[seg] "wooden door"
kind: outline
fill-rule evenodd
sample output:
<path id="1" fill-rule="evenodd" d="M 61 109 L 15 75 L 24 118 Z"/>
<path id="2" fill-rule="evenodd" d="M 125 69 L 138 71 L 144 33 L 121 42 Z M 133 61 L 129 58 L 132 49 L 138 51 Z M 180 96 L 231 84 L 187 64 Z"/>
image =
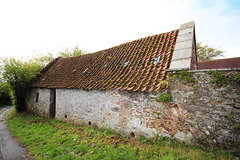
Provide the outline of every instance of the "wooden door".
<path id="1" fill-rule="evenodd" d="M 51 118 L 55 118 L 56 112 L 56 89 L 51 89 L 50 96 L 50 116 Z"/>

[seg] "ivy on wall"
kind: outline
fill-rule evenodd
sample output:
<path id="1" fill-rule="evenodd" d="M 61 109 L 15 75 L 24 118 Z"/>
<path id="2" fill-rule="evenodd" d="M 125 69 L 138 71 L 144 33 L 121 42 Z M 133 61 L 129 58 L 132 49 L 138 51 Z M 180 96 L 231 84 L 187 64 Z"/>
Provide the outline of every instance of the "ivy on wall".
<path id="1" fill-rule="evenodd" d="M 215 83 L 220 84 L 225 87 L 229 84 L 229 82 L 223 74 L 222 74 L 218 71 L 208 71 L 208 72 L 213 78 L 214 79 L 210 81 L 213 83 Z"/>
<path id="2" fill-rule="evenodd" d="M 238 83 L 240 83 L 240 73 L 239 73 L 234 76 L 234 80 Z"/>
<path id="3" fill-rule="evenodd" d="M 172 75 L 173 80 L 174 79 L 177 79 L 178 77 L 183 80 L 187 81 L 188 83 L 192 83 L 193 82 L 194 84 L 195 80 L 195 79 L 192 75 L 192 74 L 185 70 L 177 72 L 180 73 L 178 75 L 176 74 Z"/>
<path id="4" fill-rule="evenodd" d="M 170 102 L 170 95 L 166 93 L 164 93 L 162 94 L 156 98 L 158 100 L 162 102 Z"/>

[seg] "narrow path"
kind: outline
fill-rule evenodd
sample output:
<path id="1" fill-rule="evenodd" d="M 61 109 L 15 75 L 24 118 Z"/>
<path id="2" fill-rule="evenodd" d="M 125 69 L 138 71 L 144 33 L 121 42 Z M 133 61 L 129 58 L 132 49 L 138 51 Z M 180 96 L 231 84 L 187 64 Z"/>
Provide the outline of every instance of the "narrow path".
<path id="1" fill-rule="evenodd" d="M 26 160 L 27 158 L 27 153 L 26 149 L 22 147 L 18 144 L 17 140 L 12 137 L 5 122 L 3 115 L 6 111 L 12 108 L 13 107 L 6 107 L 4 108 L 0 108 L 0 160 Z"/>

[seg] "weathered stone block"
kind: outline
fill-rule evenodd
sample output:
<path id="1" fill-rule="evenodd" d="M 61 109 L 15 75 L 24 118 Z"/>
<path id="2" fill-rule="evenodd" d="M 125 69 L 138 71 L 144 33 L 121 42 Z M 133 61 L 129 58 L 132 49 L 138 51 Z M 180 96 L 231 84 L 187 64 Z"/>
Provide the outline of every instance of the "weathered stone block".
<path id="1" fill-rule="evenodd" d="M 193 31 L 193 29 L 192 28 L 188 28 L 188 29 L 181 30 L 178 35 L 182 35 L 192 33 Z"/>
<path id="2" fill-rule="evenodd" d="M 179 42 L 190 40 L 194 39 L 193 38 L 193 32 L 189 32 L 189 33 L 179 35 L 176 42 L 178 43 Z"/>
<path id="3" fill-rule="evenodd" d="M 189 41 L 185 41 L 177 43 L 175 47 L 175 51 L 183 49 L 192 48 L 192 40 L 187 40 Z M 173 54 L 174 54 L 174 53 L 173 52 Z"/>
<path id="4" fill-rule="evenodd" d="M 180 27 L 180 30 L 184 30 L 189 28 L 193 28 L 195 24 L 194 25 L 194 21 L 190 21 L 190 22 L 182 24 Z"/>
<path id="5" fill-rule="evenodd" d="M 227 98 L 231 98 L 235 99 L 240 98 L 240 95 L 236 93 L 230 93 L 226 95 Z"/>
<path id="6" fill-rule="evenodd" d="M 230 105 L 217 104 L 216 107 L 223 109 L 230 110 L 228 109 L 232 109 L 234 108 Z"/>
<path id="7" fill-rule="evenodd" d="M 177 60 L 173 60 L 171 63 L 170 69 L 174 70 L 175 69 L 180 69 L 178 70 L 182 69 L 186 69 L 190 68 L 191 65 L 190 58 L 186 58 L 186 59 Z"/>
<path id="8" fill-rule="evenodd" d="M 240 109 L 240 103 L 236 103 L 234 107 L 237 109 Z"/>
<path id="9" fill-rule="evenodd" d="M 173 55 L 172 60 L 176 60 L 181 59 L 190 58 L 192 53 L 190 52 L 192 52 L 191 48 L 187 48 L 189 49 L 180 50 L 176 50 Z"/>
<path id="10" fill-rule="evenodd" d="M 227 105 L 233 105 L 234 107 L 235 104 L 234 99 L 227 99 L 223 101 L 222 104 Z"/>

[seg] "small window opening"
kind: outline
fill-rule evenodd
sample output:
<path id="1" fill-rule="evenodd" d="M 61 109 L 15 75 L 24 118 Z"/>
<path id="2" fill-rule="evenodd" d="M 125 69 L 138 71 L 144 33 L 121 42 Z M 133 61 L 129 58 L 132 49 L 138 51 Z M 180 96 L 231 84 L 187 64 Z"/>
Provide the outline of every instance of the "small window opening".
<path id="1" fill-rule="evenodd" d="M 132 131 L 130 134 L 130 138 L 135 138 L 135 135 Z"/>
<path id="2" fill-rule="evenodd" d="M 65 118 L 66 120 L 67 116 L 65 113 Z"/>
<path id="3" fill-rule="evenodd" d="M 162 55 L 159 56 L 154 58 L 154 60 L 153 64 L 155 64 L 159 62 Z"/>
<path id="4" fill-rule="evenodd" d="M 123 66 L 124 67 L 128 65 L 129 63 L 129 61 L 126 61 Z"/>
<path id="5" fill-rule="evenodd" d="M 91 126 L 91 122 L 90 121 L 88 122 L 89 126 Z"/>
<path id="6" fill-rule="evenodd" d="M 39 92 L 37 92 L 36 95 L 36 103 L 38 103 L 39 97 Z"/>

